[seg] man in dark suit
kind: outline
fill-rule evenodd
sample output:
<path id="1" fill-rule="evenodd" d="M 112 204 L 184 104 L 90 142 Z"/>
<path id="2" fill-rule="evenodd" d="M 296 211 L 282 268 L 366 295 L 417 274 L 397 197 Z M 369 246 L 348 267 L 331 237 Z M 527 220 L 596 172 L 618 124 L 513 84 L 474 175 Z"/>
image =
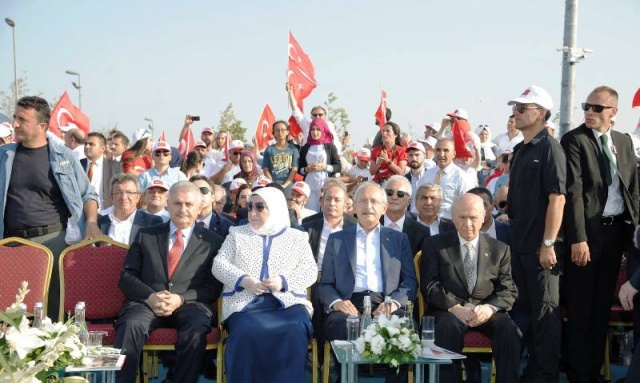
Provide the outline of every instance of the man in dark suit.
<path id="1" fill-rule="evenodd" d="M 224 238 L 228 235 L 229 229 L 234 223 L 220 214 L 219 212 L 213 209 L 213 200 L 214 196 L 212 184 L 209 178 L 201 175 L 196 175 L 191 177 L 189 181 L 195 184 L 200 189 L 202 200 L 202 207 L 198 215 L 197 223 L 202 226 L 210 230 L 215 232 Z"/>
<path id="2" fill-rule="evenodd" d="M 185 180 L 174 184 L 169 193 L 169 209 L 171 220 L 163 224 L 141 229 L 131 246 L 126 257 L 120 279 L 120 288 L 127 298 L 116 324 L 115 346 L 126 350 L 127 358 L 121 371 L 117 373 L 117 382 L 135 382 L 140 353 L 147 337 L 154 330 L 161 327 L 175 327 L 179 333 L 176 346 L 177 361 L 174 373 L 174 382 L 195 383 L 202 368 L 207 336 L 216 320 L 213 307 L 221 292 L 222 286 L 211 273 L 213 259 L 223 241 L 221 236 L 194 224 L 200 207 L 201 193 L 195 185 Z"/>
<path id="3" fill-rule="evenodd" d="M 593 90 L 582 105 L 585 115 L 585 123 L 564 135 L 561 142 L 567 156 L 567 203 L 565 209 L 565 228 L 568 242 L 571 246 L 571 262 L 566 263 L 566 298 L 568 314 L 567 331 L 567 349 L 572 351 L 566 356 L 568 364 L 567 378 L 573 382 L 590 382 L 597 378 L 603 361 L 610 309 L 623 251 L 627 251 L 632 241 L 633 229 L 638 222 L 638 182 L 634 148 L 631 140 L 627 135 L 613 130 L 611 120 L 618 111 L 618 93 L 612 88 L 602 86 Z"/>
<path id="4" fill-rule="evenodd" d="M 85 142 L 84 151 L 86 157 L 80 160 L 81 164 L 100 199 L 99 211 L 111 207 L 112 203 L 110 183 L 112 176 L 123 173 L 122 166 L 120 162 L 109 159 L 104 156 L 106 149 L 106 139 L 103 134 L 96 132 L 89 133 Z"/>
<path id="5" fill-rule="evenodd" d="M 357 189 L 354 199 L 354 204 L 358 219 L 358 224 L 329 235 L 325 251 L 319 290 L 320 300 L 327 315 L 325 322 L 325 335 L 328 340 L 346 339 L 346 317 L 361 314 L 364 296 L 370 296 L 375 316 L 384 311 L 384 297 L 389 296 L 392 300 L 392 312 L 402 309 L 407 301 L 416 299 L 417 282 L 413 262 L 413 255 L 406 235 L 395 230 L 381 226 L 379 222 L 387 207 L 386 195 L 380 186 L 374 183 L 366 182 Z M 394 377 L 388 375 L 388 381 Z"/>
<path id="6" fill-rule="evenodd" d="M 465 194 L 455 200 L 452 209 L 452 217 L 457 231 L 430 237 L 424 241 L 420 266 L 421 280 L 421 291 L 428 304 L 427 314 L 435 316 L 435 342 L 438 346 L 460 353 L 464 346 L 464 334 L 471 329 L 479 331 L 492 339 L 492 348 L 497 370 L 497 382 L 511 383 L 518 381 L 519 371 L 520 332 L 506 312 L 510 309 L 518 293 L 511 277 L 511 263 L 509 247 L 503 243 L 480 233 L 485 214 L 482 199 L 476 195 Z M 456 361 L 451 365 L 441 367 L 441 382 L 462 382 L 460 362 Z"/>
<path id="7" fill-rule="evenodd" d="M 98 216 L 98 225 L 102 233 L 114 240 L 127 245 L 131 244 L 135 238 L 140 228 L 162 223 L 162 218 L 136 209 L 140 196 L 138 181 L 136 177 L 129 174 L 118 174 L 113 177 L 111 183 L 111 193 L 114 204 L 112 213 Z"/>
<path id="8" fill-rule="evenodd" d="M 442 189 L 439 185 L 431 183 L 426 183 L 419 186 L 416 193 L 416 204 L 418 211 L 417 222 L 429 227 L 431 236 L 447 232 L 455 231 L 455 227 L 451 221 L 440 216 L 440 209 L 442 197 Z"/>

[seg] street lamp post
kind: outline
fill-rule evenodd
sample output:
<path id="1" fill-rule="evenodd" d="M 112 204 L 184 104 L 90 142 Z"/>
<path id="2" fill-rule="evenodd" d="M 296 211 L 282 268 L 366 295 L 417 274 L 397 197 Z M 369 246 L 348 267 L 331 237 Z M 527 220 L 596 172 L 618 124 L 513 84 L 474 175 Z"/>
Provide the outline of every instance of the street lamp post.
<path id="1" fill-rule="evenodd" d="M 147 118 L 145 116 L 144 120 L 150 123 L 149 126 L 149 127 L 151 131 L 152 136 L 153 136 L 154 130 L 154 126 L 153 119 Z"/>
<path id="2" fill-rule="evenodd" d="M 70 70 L 66 70 L 65 73 L 71 75 L 76 76 L 78 77 L 78 81 L 77 85 L 76 82 L 72 82 L 72 84 L 78 91 L 78 97 L 79 97 L 78 101 L 79 105 L 78 104 L 79 109 L 82 109 L 81 100 L 81 80 L 80 73 Z"/>
<path id="3" fill-rule="evenodd" d="M 13 40 L 13 55 L 14 77 L 14 91 L 15 103 L 17 104 L 18 99 L 19 95 L 17 75 L 16 52 L 16 48 L 15 27 L 15 23 L 11 18 L 7 17 L 5 20 L 6 24 L 10 26 L 12 28 Z"/>

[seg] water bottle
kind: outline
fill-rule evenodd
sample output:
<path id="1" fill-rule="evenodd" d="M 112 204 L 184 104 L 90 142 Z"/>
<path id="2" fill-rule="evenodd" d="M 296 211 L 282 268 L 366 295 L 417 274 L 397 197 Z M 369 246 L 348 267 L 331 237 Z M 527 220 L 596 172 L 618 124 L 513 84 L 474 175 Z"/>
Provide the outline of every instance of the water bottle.
<path id="1" fill-rule="evenodd" d="M 85 317 L 85 302 L 80 301 L 76 304 L 75 309 L 74 324 L 79 327 L 79 331 L 78 335 L 80 342 L 86 345 L 88 338 L 88 334 L 86 322 Z"/>
<path id="2" fill-rule="evenodd" d="M 386 296 L 384 302 L 384 307 L 385 315 L 390 319 L 392 315 L 393 308 L 393 304 L 392 300 L 390 296 Z"/>
<path id="3" fill-rule="evenodd" d="M 363 302 L 363 312 L 360 323 L 360 328 L 361 334 L 365 334 L 364 333 L 367 327 L 373 323 L 372 314 L 372 307 L 371 300 L 370 296 L 365 296 Z"/>
<path id="4" fill-rule="evenodd" d="M 36 328 L 40 328 L 44 327 L 42 322 L 44 318 L 43 303 L 41 302 L 36 302 L 34 306 L 34 316 L 32 324 L 32 327 Z"/>

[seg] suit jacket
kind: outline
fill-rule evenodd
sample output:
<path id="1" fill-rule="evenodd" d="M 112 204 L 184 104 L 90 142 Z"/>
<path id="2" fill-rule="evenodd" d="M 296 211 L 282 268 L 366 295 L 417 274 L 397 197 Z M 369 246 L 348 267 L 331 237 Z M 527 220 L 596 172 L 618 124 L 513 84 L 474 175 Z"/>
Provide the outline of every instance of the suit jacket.
<path id="1" fill-rule="evenodd" d="M 569 244 L 587 241 L 596 236 L 601 228 L 601 220 L 608 194 L 608 187 L 605 180 L 603 156 L 599 145 L 592 131 L 583 124 L 565 134 L 562 138 L 561 143 L 566 154 L 567 162 L 567 203 L 565 204 L 564 225 Z M 618 170 L 622 179 L 620 190 L 624 200 L 625 214 L 629 220 L 633 220 L 634 226 L 638 224 L 638 176 L 636 170 L 636 158 L 634 148 L 631 140 L 626 134 L 611 130 L 611 139 L 615 148 Z M 626 186 L 630 194 L 630 199 L 624 191 L 622 183 Z M 611 176 L 616 177 L 616 173 Z"/>
<path id="2" fill-rule="evenodd" d="M 428 307 L 440 310 L 447 310 L 456 304 L 468 302 L 476 305 L 481 304 L 489 304 L 506 311 L 510 310 L 517 296 L 517 291 L 511 275 L 511 258 L 509 246 L 484 234 L 480 234 L 478 244 L 477 269 L 477 282 L 471 294 L 467 290 L 468 285 L 464 271 L 463 256 L 457 231 L 442 234 L 427 238 L 423 244 L 420 262 L 421 292 L 425 298 Z"/>
<path id="3" fill-rule="evenodd" d="M 430 228 L 418 222 L 417 221 L 414 215 L 409 212 L 406 212 L 402 232 L 406 234 L 408 238 L 412 252 L 414 255 L 421 250 L 422 244 L 425 238 L 430 236 Z M 382 226 L 384 223 L 384 215 L 379 219 Z"/>
<path id="4" fill-rule="evenodd" d="M 321 236 L 324 223 L 324 217 L 321 212 L 319 217 L 316 213 L 311 217 L 316 217 L 316 219 L 307 222 L 303 222 L 302 226 L 309 236 L 309 243 L 315 259 L 317 262 L 318 256 L 319 247 L 321 240 Z M 358 221 L 352 216 L 347 214 L 343 214 L 343 229 L 355 225 Z"/>
<path id="5" fill-rule="evenodd" d="M 495 227 L 497 240 L 498 240 L 510 246 L 511 245 L 510 232 L 510 227 L 508 224 L 498 221 L 494 220 Z"/>
<path id="6" fill-rule="evenodd" d="M 331 234 L 326 244 L 319 290 L 319 297 L 325 311 L 329 311 L 331 303 L 338 299 L 343 300 L 350 299 L 354 291 L 355 283 L 356 257 L 356 233 L 357 225 L 353 225 L 340 231 Z M 388 296 L 403 305 L 409 300 L 415 301 L 417 292 L 417 282 L 410 245 L 405 234 L 392 229 L 380 226 L 380 252 L 384 295 Z"/>
<path id="7" fill-rule="evenodd" d="M 102 190 L 96 190 L 100 197 L 101 201 L 101 208 L 104 209 L 113 206 L 111 195 L 110 184 L 111 178 L 115 175 L 123 173 L 122 164 L 118 161 L 110 160 L 112 159 L 103 158 L 102 175 Z M 88 170 L 89 159 L 85 158 L 80 160 L 82 166 L 86 173 Z"/>
<path id="8" fill-rule="evenodd" d="M 233 222 L 215 211 L 212 211 L 212 216 L 208 226 L 209 230 L 216 232 L 219 236 L 225 237 L 228 235 L 230 227 L 235 225 Z"/>
<path id="9" fill-rule="evenodd" d="M 441 234 L 449 232 L 456 231 L 456 230 L 455 226 L 451 220 L 441 217 L 440 216 L 439 230 L 439 234 Z"/>
<path id="10" fill-rule="evenodd" d="M 134 240 L 140 229 L 145 227 L 163 223 L 162 217 L 150 214 L 141 210 L 136 210 L 131 231 L 127 245 L 130 245 Z M 98 225 L 102 233 L 108 236 L 111 224 L 111 220 L 109 215 L 99 215 L 98 220 Z"/>
<path id="11" fill-rule="evenodd" d="M 214 258 L 223 242 L 222 236 L 196 225 L 171 279 L 168 276 L 168 247 L 170 235 L 170 222 L 157 225 L 141 228 L 128 251 L 120 277 L 119 287 L 129 301 L 144 302 L 150 294 L 165 290 L 175 294 L 180 294 L 186 302 L 200 302 L 202 307 L 212 314 L 213 304 L 221 294 L 222 284 L 214 278 L 211 271 Z"/>

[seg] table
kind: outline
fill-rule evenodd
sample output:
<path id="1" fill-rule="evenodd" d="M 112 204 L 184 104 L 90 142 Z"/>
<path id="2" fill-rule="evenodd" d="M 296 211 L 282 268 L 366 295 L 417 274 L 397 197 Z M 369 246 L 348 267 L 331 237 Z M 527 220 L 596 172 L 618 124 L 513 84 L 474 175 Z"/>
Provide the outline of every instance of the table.
<path id="1" fill-rule="evenodd" d="M 75 375 L 79 375 L 87 379 L 91 383 L 115 383 L 115 378 L 116 372 L 120 370 L 126 357 L 125 355 L 117 355 L 113 356 L 109 355 L 110 356 L 98 357 L 94 357 L 91 364 L 83 366 L 67 367 L 65 370 L 65 374 Z"/>
<path id="2" fill-rule="evenodd" d="M 364 359 L 360 356 L 355 359 L 351 357 L 352 351 L 356 353 L 354 344 L 346 344 L 345 341 L 331 341 L 332 348 L 337 360 L 341 366 L 341 383 L 353 383 L 357 382 L 357 366 L 361 364 L 376 364 L 372 360 Z M 440 380 L 438 378 L 439 366 L 445 364 L 450 364 L 453 362 L 449 359 L 432 359 L 420 357 L 411 363 L 415 365 L 415 382 L 419 383 L 423 382 L 424 368 L 425 364 L 429 366 L 429 383 L 436 383 Z"/>

